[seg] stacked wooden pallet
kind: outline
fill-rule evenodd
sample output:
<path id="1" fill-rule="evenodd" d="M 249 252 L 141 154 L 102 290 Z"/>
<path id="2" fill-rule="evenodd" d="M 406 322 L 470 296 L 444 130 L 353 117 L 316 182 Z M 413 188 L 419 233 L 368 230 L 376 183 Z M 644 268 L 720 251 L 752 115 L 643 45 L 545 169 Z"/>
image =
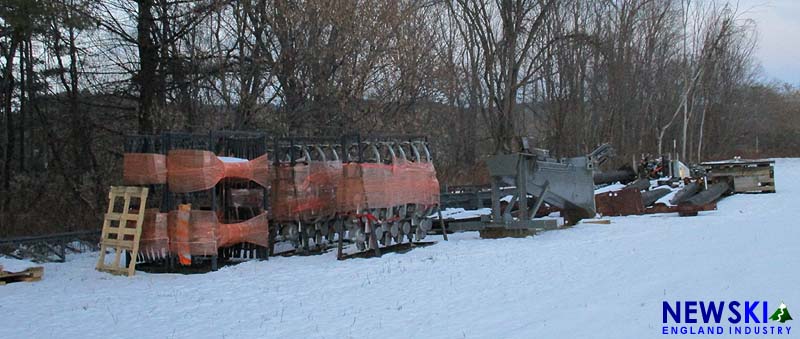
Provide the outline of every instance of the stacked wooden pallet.
<path id="1" fill-rule="evenodd" d="M 774 160 L 764 159 L 749 160 L 736 158 L 732 160 L 705 162 L 700 164 L 706 169 L 710 182 L 727 182 L 731 187 L 732 192 L 736 193 L 757 192 L 772 193 L 776 192 L 774 174 Z"/>
<path id="2" fill-rule="evenodd" d="M 2 271 L 2 268 L 0 266 L 0 285 L 4 285 L 8 283 L 17 282 L 29 282 L 38 281 L 42 279 L 44 271 L 44 267 L 32 267 L 20 272 L 8 272 Z"/>

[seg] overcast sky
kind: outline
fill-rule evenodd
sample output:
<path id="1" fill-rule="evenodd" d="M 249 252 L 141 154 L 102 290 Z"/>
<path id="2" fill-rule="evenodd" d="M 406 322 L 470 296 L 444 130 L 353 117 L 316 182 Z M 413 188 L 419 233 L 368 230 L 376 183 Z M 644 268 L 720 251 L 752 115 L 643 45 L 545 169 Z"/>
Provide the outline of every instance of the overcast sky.
<path id="1" fill-rule="evenodd" d="M 758 43 L 756 55 L 763 68 L 765 80 L 771 80 L 776 79 L 780 81 L 800 85 L 800 0 L 738 0 L 739 7 L 743 17 L 747 17 L 756 21 L 758 32 Z M 732 0 L 733 4 L 737 0 Z"/>

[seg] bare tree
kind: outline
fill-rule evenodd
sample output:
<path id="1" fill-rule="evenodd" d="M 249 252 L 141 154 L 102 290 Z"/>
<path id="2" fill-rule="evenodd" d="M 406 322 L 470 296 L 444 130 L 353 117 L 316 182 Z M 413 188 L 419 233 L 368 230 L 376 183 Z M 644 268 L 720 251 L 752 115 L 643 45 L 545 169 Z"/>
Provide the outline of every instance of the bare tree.
<path id="1" fill-rule="evenodd" d="M 482 103 L 485 107 L 482 112 L 496 146 L 496 152 L 511 152 L 514 129 L 513 125 L 519 91 L 521 87 L 533 80 L 542 66 L 541 59 L 547 44 L 541 44 L 541 33 L 552 9 L 555 5 L 555 1 L 499 1 L 477 0 L 457 0 L 448 2 L 465 44 L 474 48 L 481 63 L 480 71 L 482 90 L 486 91 L 487 102 Z M 537 45 L 539 50 L 533 50 Z"/>

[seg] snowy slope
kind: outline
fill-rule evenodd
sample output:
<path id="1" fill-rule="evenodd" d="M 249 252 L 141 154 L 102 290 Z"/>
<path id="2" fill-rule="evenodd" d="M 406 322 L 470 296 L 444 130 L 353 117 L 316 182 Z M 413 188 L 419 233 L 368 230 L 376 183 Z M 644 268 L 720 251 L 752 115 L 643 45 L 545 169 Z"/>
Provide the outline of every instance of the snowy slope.
<path id="1" fill-rule="evenodd" d="M 681 218 L 674 214 L 612 218 L 610 225 L 587 224 L 523 239 L 480 240 L 475 233 L 456 234 L 447 242 L 401 254 L 388 254 L 381 258 L 335 261 L 333 253 L 311 257 L 274 258 L 267 262 L 249 262 L 204 275 L 148 274 L 140 272 L 133 278 L 118 277 L 94 271 L 96 254 L 75 256 L 66 264 L 46 264 L 44 280 L 36 283 L 15 283 L 0 287 L 0 338 L 98 337 L 213 338 L 252 337 L 279 338 L 360 338 L 370 336 L 385 338 L 660 338 L 662 300 L 769 300 L 771 306 L 784 301 L 790 309 L 800 308 L 800 245 L 800 209 L 795 201 L 800 193 L 800 159 L 778 159 L 776 166 L 777 194 L 738 195 L 722 200 L 717 211 L 703 212 L 697 217 Z"/>

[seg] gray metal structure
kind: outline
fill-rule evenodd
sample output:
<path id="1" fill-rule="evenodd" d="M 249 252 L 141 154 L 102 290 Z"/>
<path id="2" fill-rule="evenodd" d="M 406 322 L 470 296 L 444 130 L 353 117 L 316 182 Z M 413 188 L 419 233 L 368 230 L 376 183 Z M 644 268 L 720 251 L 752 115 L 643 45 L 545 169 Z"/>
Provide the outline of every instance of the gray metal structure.
<path id="1" fill-rule="evenodd" d="M 500 214 L 499 187 L 509 185 L 515 185 L 516 191 L 513 195 L 511 206 L 515 202 L 519 203 L 519 220 L 530 220 L 543 202 L 559 208 L 569 223 L 574 223 L 583 218 L 591 218 L 595 216 L 594 186 L 593 177 L 593 164 L 590 158 L 586 156 L 557 160 L 549 157 L 546 151 L 535 150 L 530 153 L 515 153 L 495 156 L 487 161 L 492 183 L 493 197 L 493 212 L 495 220 L 502 220 Z M 536 199 L 532 209 L 528 209 L 528 193 Z"/>
<path id="2" fill-rule="evenodd" d="M 591 156 L 568 158 L 558 160 L 550 157 L 546 150 L 531 149 L 531 151 L 508 154 L 496 155 L 487 161 L 491 184 L 492 216 L 482 218 L 481 222 L 472 222 L 450 223 L 449 230 L 483 230 L 495 229 L 518 230 L 553 229 L 558 227 L 554 219 L 533 219 L 536 213 L 544 202 L 559 208 L 569 224 L 573 224 L 581 219 L 594 217 L 596 213 L 595 206 L 593 172 L 594 162 Z M 501 209 L 501 199 L 503 194 L 511 194 L 512 198 L 505 210 Z M 512 217 L 511 210 L 515 203 L 518 207 L 516 218 Z M 534 200 L 530 207 L 528 203 L 529 196 Z"/>
<path id="3" fill-rule="evenodd" d="M 20 259 L 27 258 L 32 258 L 38 261 L 65 262 L 67 252 L 73 253 L 78 252 L 84 249 L 96 250 L 101 231 L 97 230 L 86 230 L 38 236 L 26 236 L 0 239 L 0 254 Z"/>

